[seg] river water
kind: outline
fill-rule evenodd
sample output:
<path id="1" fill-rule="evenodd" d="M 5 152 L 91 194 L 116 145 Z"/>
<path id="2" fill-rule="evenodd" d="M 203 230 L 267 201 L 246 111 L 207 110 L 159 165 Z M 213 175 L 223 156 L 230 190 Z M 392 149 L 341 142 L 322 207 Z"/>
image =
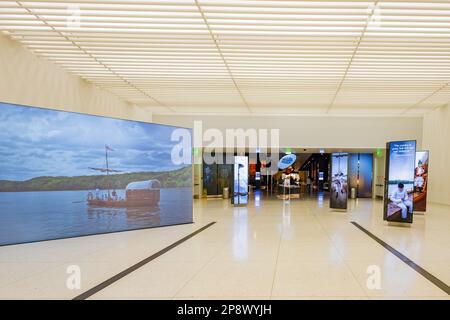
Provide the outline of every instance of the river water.
<path id="1" fill-rule="evenodd" d="M 158 208 L 153 209 L 143 208 L 96 208 L 87 206 L 86 197 L 89 190 L 75 191 L 50 191 L 28 192 L 0 192 L 0 245 L 28 242 L 119 231 L 192 222 L 192 189 L 188 188 L 173 188 L 161 189 L 161 198 Z M 117 190 L 118 197 L 125 198 L 125 190 Z"/>

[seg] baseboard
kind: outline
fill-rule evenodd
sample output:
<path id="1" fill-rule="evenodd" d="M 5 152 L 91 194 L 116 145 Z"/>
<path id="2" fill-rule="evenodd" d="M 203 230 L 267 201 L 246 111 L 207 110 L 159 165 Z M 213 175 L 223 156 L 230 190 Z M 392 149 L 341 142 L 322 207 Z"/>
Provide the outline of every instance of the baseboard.
<path id="1" fill-rule="evenodd" d="M 446 206 L 450 206 L 450 203 L 445 203 L 434 201 L 429 201 L 428 199 L 427 204 L 434 204 Z"/>

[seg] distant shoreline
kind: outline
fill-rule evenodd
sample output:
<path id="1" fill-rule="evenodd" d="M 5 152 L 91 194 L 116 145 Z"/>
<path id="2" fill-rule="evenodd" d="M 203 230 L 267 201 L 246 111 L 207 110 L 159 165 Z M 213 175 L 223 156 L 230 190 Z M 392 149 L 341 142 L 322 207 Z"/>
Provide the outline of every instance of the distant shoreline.
<path id="1" fill-rule="evenodd" d="M 128 184 L 132 182 L 157 179 L 161 184 L 161 188 L 191 187 L 192 174 L 191 165 L 177 170 L 161 172 L 145 172 L 129 173 L 106 175 L 81 176 L 71 177 L 39 177 L 24 181 L 20 181 L 0 180 L 0 192 L 22 192 L 45 191 L 68 191 L 91 190 L 101 189 L 99 190 L 125 189 Z"/>
<path id="2" fill-rule="evenodd" d="M 0 189 L 0 194 L 3 193 L 19 193 L 38 192 L 57 192 L 62 191 L 60 192 L 67 191 L 87 191 L 85 192 L 94 191 L 97 189 L 67 189 L 60 190 L 36 190 L 16 191 L 1 191 Z M 192 186 L 173 186 L 171 187 L 163 187 L 159 188 L 162 190 L 167 189 L 188 188 Z M 110 191 L 115 190 L 125 190 L 125 188 L 111 188 Z M 109 189 L 98 189 L 100 191 L 106 191 Z"/>

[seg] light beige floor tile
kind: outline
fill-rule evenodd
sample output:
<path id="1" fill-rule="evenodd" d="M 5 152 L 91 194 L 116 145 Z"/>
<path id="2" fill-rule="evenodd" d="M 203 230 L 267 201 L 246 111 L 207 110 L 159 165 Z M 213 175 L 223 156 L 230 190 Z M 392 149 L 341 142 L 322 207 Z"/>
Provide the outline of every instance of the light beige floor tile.
<path id="1" fill-rule="evenodd" d="M 205 263 L 209 261 L 219 253 L 225 245 L 225 241 L 221 242 L 206 242 L 201 239 L 193 238 L 192 240 L 188 241 L 173 249 L 158 258 L 159 261 L 170 262 L 174 263 L 183 262 L 203 262 Z"/>
<path id="2" fill-rule="evenodd" d="M 37 262 L 28 263 L 6 262 L 0 262 L 0 288 L 2 287 L 38 274 L 49 270 L 60 264 L 59 263 Z"/>
<path id="3" fill-rule="evenodd" d="M 374 241 L 370 242 L 365 242 L 361 243 L 355 242 L 346 242 L 334 241 L 333 243 L 339 253 L 344 260 L 365 260 L 372 259 L 383 258 L 388 255 L 391 255 L 391 253 L 379 244 Z"/>
<path id="4" fill-rule="evenodd" d="M 215 296 L 211 296 L 207 297 L 174 297 L 173 300 L 270 300 L 270 296 L 221 296 L 213 297 Z"/>
<path id="5" fill-rule="evenodd" d="M 275 242 L 276 241 L 264 243 L 258 242 L 254 242 L 250 239 L 234 239 L 229 243 L 227 244 L 214 256 L 213 261 L 233 262 L 246 261 L 275 261 L 277 257 L 278 253 L 279 245 L 279 241 Z"/>
<path id="6" fill-rule="evenodd" d="M 450 282 L 450 252 L 447 247 L 450 242 L 450 207 L 430 204 L 425 216 L 415 217 L 414 223 L 407 228 L 387 225 L 382 219 L 383 202 L 369 199 L 350 200 L 348 212 L 336 212 L 328 209 L 328 198 L 322 200 L 301 198 L 287 204 L 277 199 L 261 199 L 259 208 L 252 199 L 247 207 L 235 208 L 225 200 L 194 200 L 194 224 L 140 230 L 12 246 L 0 247 L 0 298 L 70 299 L 167 246 L 212 221 L 217 223 L 100 292 L 91 298 L 98 299 L 273 299 L 397 299 L 449 299 L 444 293 L 349 222 L 355 221 L 445 282 Z M 82 290 L 69 290 L 66 285 L 68 265 L 77 265 L 81 267 Z M 367 289 L 368 265 L 379 265 L 382 275 L 381 290 L 375 291 Z"/>
<path id="7" fill-rule="evenodd" d="M 274 262 L 234 262 L 215 261 L 210 263 L 198 274 L 183 287 L 176 295 L 178 297 L 236 297 L 257 296 L 265 297 L 270 296 L 270 294 L 275 266 Z"/>
<path id="8" fill-rule="evenodd" d="M 337 261 L 333 262 L 282 262 L 278 261 L 277 269 L 273 287 L 272 296 L 289 296 L 293 297 L 330 296 L 336 297 L 357 296 L 366 297 L 366 294 L 352 274 L 348 267 L 342 262 Z"/>
<path id="9" fill-rule="evenodd" d="M 434 297 L 447 296 L 444 292 L 396 257 L 391 257 L 383 259 L 375 259 L 364 261 L 358 260 L 346 262 L 369 297 L 419 297 L 423 296 L 428 297 Z M 368 270 L 369 266 L 375 266 L 379 268 L 380 280 L 380 289 L 369 285 L 374 283 L 368 279 L 374 275 L 372 268 Z"/>
<path id="10" fill-rule="evenodd" d="M 282 242 L 280 246 L 278 258 L 278 262 L 301 261 L 309 262 L 314 261 L 341 261 L 342 259 L 338 251 L 335 247 L 331 241 L 325 242 L 299 242 L 293 241 L 295 242 Z"/>
<path id="11" fill-rule="evenodd" d="M 423 296 L 417 297 L 395 296 L 397 297 L 369 297 L 370 300 L 450 300 L 450 296 L 444 297 L 438 297 L 434 296 L 430 297 Z"/>
<path id="12" fill-rule="evenodd" d="M 204 265 L 203 262 L 174 262 L 153 261 L 114 283 L 91 297 L 93 299 L 120 298 L 150 298 L 167 297 L 171 298 L 194 276 L 199 272 Z"/>
<path id="13" fill-rule="evenodd" d="M 310 297 L 305 296 L 302 296 L 298 297 L 272 297 L 271 300 L 367 300 L 371 299 L 369 297 L 357 296 L 351 296 L 347 297 L 343 296 L 338 296 L 334 297 L 330 296 L 308 296 Z"/>
<path id="14" fill-rule="evenodd" d="M 4 299 L 70 299 L 96 285 L 122 270 L 125 267 L 119 264 L 103 263 L 83 263 L 78 265 L 81 272 L 81 289 L 72 289 L 66 285 L 71 274 L 68 273 L 68 268 L 72 264 L 65 264 L 54 267 L 46 271 L 13 283 L 0 288 L 0 296 Z"/>

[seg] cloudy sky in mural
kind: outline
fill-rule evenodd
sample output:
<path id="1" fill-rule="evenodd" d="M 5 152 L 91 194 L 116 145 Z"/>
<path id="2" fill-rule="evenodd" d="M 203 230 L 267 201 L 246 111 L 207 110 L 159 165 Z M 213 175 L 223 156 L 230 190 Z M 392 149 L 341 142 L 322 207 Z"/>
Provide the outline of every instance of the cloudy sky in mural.
<path id="1" fill-rule="evenodd" d="M 89 167 L 100 168 L 105 168 L 105 144 L 115 151 L 108 151 L 110 168 L 124 172 L 149 172 L 175 170 L 184 165 L 174 165 L 171 159 L 172 148 L 179 141 L 171 141 L 171 134 L 176 127 L 165 126 L 64 112 L 6 104 L 0 103 L 0 180 L 25 180 L 41 176 L 71 176 L 98 175 L 99 171 L 90 170 Z"/>

